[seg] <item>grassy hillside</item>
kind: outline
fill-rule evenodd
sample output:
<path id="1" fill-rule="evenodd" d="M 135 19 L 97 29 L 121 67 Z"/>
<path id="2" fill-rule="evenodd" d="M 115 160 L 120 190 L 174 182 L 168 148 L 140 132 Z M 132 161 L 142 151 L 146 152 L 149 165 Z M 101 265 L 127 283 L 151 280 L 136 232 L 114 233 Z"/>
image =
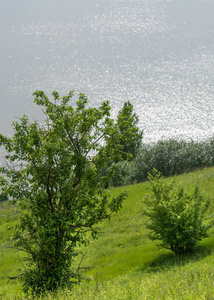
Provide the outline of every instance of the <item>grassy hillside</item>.
<path id="1" fill-rule="evenodd" d="M 85 281 L 72 292 L 68 291 L 59 292 L 58 295 L 48 295 L 45 299 L 120 299 L 214 299 L 214 229 L 210 230 L 211 236 L 200 243 L 194 254 L 182 257 L 176 257 L 172 252 L 158 249 L 156 245 L 148 239 L 145 224 L 146 220 L 141 211 L 143 197 L 150 192 L 148 182 L 110 190 L 113 196 L 124 190 L 128 190 L 128 196 L 121 211 L 109 221 L 104 222 L 99 226 L 101 231 L 98 238 L 91 241 L 90 245 L 82 249 L 82 253 L 75 261 L 76 267 L 82 259 L 82 269 L 86 277 L 91 278 L 90 282 Z M 17 281 L 8 281 L 7 275 L 14 276 L 18 274 L 18 269 L 21 265 L 20 258 L 23 253 L 17 253 L 12 249 L 1 248 L 0 263 L 0 299 L 26 299 L 26 296 L 18 296 L 21 292 L 21 283 Z M 196 184 L 207 196 L 214 197 L 214 168 L 209 168 L 201 171 L 185 174 L 177 177 L 176 182 L 185 186 L 188 191 L 192 191 Z M 9 218 L 0 217 L 0 242 L 2 246 L 8 245 L 9 235 L 6 230 L 9 225 L 14 225 L 16 215 Z M 4 214 L 8 208 L 9 204 L 1 204 L 0 215 Z M 214 212 L 214 200 L 211 201 L 210 213 Z"/>

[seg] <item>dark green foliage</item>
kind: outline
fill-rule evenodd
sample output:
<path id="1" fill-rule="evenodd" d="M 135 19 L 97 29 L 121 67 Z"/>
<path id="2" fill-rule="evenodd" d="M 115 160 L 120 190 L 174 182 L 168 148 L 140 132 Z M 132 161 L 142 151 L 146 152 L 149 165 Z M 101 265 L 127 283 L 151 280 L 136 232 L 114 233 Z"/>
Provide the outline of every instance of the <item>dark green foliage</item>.
<path id="1" fill-rule="evenodd" d="M 109 181 L 107 179 L 105 187 L 114 186 L 119 186 L 128 184 L 133 182 L 132 181 L 133 167 L 132 163 L 142 145 L 143 131 L 138 128 L 138 117 L 133 111 L 133 105 L 129 102 L 125 102 L 123 108 L 119 112 L 117 118 L 117 124 L 120 134 L 119 143 L 123 151 L 122 155 L 119 159 L 117 158 L 111 161 L 109 161 L 108 165 L 100 170 L 100 177 L 105 176 L 109 172 L 114 173 L 114 177 Z"/>
<path id="2" fill-rule="evenodd" d="M 11 139 L 0 134 L 0 145 L 3 145 L 8 153 L 7 157 L 9 164 L 15 162 L 16 168 L 1 168 L 0 172 L 6 176 L 0 178 L 0 182 L 6 192 L 17 201 L 25 213 L 21 217 L 21 221 L 15 229 L 14 246 L 26 252 L 26 268 L 23 272 L 25 290 L 39 293 L 46 290 L 53 291 L 60 287 L 70 286 L 79 281 L 78 270 L 72 270 L 72 259 L 78 254 L 77 246 L 86 243 L 90 232 L 94 238 L 98 232 L 93 226 L 104 219 L 109 219 L 112 213 L 117 212 L 121 207 L 125 195 L 124 193 L 112 199 L 104 188 L 106 180 L 110 180 L 113 173 L 107 171 L 104 177 L 99 177 L 99 170 L 106 167 L 109 161 L 119 160 L 123 154 L 123 148 L 120 142 L 123 137 L 115 121 L 110 118 L 110 107 L 108 102 L 103 102 L 99 108 L 87 108 L 87 99 L 84 94 L 80 94 L 76 105 L 69 105 L 73 91 L 61 99 L 57 92 L 53 92 L 54 99 L 53 103 L 42 91 L 36 91 L 35 96 L 35 103 L 43 108 L 46 119 L 42 125 L 36 122 L 30 123 L 27 116 L 23 116 L 19 122 L 14 122 L 14 135 Z"/>
<path id="3" fill-rule="evenodd" d="M 187 195 L 182 187 L 175 188 L 174 181 L 168 184 L 162 178 L 161 173 L 154 169 L 153 175 L 149 175 L 149 180 L 151 185 L 152 195 L 147 197 L 144 202 L 145 206 L 143 211 L 144 215 L 148 216 L 150 220 L 146 227 L 151 231 L 150 239 L 159 241 L 159 247 L 172 250 L 176 254 L 184 254 L 193 251 L 194 248 L 201 239 L 208 236 L 207 232 L 211 225 L 212 224 L 205 224 L 204 219 L 210 203 L 208 200 L 204 200 L 202 195 L 196 187 L 192 195 Z"/>
<path id="4" fill-rule="evenodd" d="M 143 131 L 142 131 L 138 128 L 138 124 L 139 120 L 137 115 L 133 111 L 133 105 L 128 101 L 129 102 L 125 102 L 123 108 L 119 111 L 117 119 L 117 123 L 121 134 L 120 143 L 122 145 L 124 154 L 123 155 L 123 159 L 127 159 L 128 158 L 132 160 L 136 157 L 138 151 L 142 144 Z"/>
<path id="5" fill-rule="evenodd" d="M 0 202 L 1 202 L 9 200 L 8 195 L 4 193 L 1 193 L 0 196 Z"/>

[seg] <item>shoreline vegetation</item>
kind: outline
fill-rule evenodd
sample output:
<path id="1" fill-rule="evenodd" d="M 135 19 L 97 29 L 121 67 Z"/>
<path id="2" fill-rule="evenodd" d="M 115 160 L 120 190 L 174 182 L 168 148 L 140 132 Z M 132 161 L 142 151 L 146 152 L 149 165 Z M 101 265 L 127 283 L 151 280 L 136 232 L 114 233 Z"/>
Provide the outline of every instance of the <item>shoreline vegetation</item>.
<path id="1" fill-rule="evenodd" d="M 147 237 L 146 220 L 141 209 L 143 197 L 150 193 L 149 182 L 146 182 L 109 189 L 112 198 L 123 192 L 128 190 L 128 196 L 120 212 L 113 216 L 112 220 L 102 222 L 99 226 L 100 232 L 98 237 L 87 246 L 81 249 L 82 254 L 77 257 L 75 261 L 76 266 L 81 262 L 82 272 L 86 279 L 72 290 L 60 290 L 55 294 L 49 293 L 37 299 L 86 299 L 86 294 L 88 300 L 97 299 L 202 299 L 210 300 L 214 298 L 214 285 L 213 281 L 214 275 L 214 232 L 213 228 L 209 231 L 210 236 L 199 243 L 193 254 L 177 257 L 171 251 L 160 249 Z M 211 146 L 214 142 L 213 138 L 204 144 L 191 142 L 162 141 L 147 150 L 154 158 L 156 153 L 161 149 L 158 162 L 164 164 L 161 160 L 167 152 L 167 148 L 175 151 L 180 145 L 180 153 L 187 159 L 189 151 L 194 150 L 189 159 L 189 164 L 185 170 L 185 174 L 176 176 L 176 184 L 184 186 L 191 193 L 196 184 L 205 195 L 212 198 L 208 214 L 213 214 L 214 208 L 213 196 L 214 192 L 214 167 L 205 167 L 207 163 L 211 163 Z M 18 214 L 12 214 L 8 217 L 2 216 L 11 212 L 11 205 L 9 201 L 0 203 L 1 216 L 0 221 L 1 250 L 0 263 L 0 299 L 36 299 L 22 294 L 22 283 L 20 279 L 10 281 L 7 276 L 17 276 L 22 265 L 21 259 L 23 254 L 9 248 L 10 234 L 9 227 L 14 227 L 17 221 Z M 187 172 L 193 167 L 192 163 L 197 156 L 195 167 L 197 171 Z M 208 159 L 205 160 L 205 153 L 210 153 Z M 174 157 L 172 150 L 167 157 Z M 172 178 L 164 178 L 167 183 Z"/>
<path id="2" fill-rule="evenodd" d="M 114 187 L 123 186 L 146 181 L 149 173 L 150 175 L 155 167 L 164 177 L 168 177 L 190 172 L 204 168 L 214 166 L 214 137 L 213 137 L 204 141 L 189 141 L 172 139 L 166 140 L 161 140 L 156 143 L 144 144 L 140 147 L 136 156 L 133 160 L 128 161 L 126 160 L 113 164 L 113 166 L 116 170 L 115 175 L 107 185 L 109 187 Z M 103 170 L 104 175 L 107 170 Z"/>

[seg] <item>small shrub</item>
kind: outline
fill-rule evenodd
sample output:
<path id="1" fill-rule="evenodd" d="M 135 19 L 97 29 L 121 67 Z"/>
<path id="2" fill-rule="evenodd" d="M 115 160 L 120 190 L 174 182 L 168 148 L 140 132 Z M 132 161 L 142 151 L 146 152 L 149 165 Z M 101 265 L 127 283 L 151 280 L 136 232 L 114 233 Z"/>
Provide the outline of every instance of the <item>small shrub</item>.
<path id="1" fill-rule="evenodd" d="M 174 181 L 168 184 L 163 179 L 161 173 L 154 169 L 153 175 L 149 175 L 149 179 L 151 186 L 152 192 L 151 196 L 146 197 L 145 202 L 146 207 L 143 211 L 144 215 L 148 216 L 150 220 L 147 227 L 151 232 L 150 237 L 152 240 L 156 240 L 160 242 L 159 247 L 172 250 L 176 254 L 184 254 L 193 250 L 193 249 L 201 239 L 208 236 L 207 232 L 211 225 L 204 223 L 205 214 L 210 204 L 209 199 L 205 201 L 197 186 L 195 189 L 193 194 L 191 195 L 186 194 L 183 187 L 175 188 Z"/>

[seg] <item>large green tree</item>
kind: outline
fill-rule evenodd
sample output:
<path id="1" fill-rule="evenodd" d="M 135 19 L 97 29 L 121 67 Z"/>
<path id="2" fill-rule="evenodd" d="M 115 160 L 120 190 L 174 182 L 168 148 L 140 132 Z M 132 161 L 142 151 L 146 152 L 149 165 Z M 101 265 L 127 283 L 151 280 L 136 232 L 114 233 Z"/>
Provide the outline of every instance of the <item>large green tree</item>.
<path id="1" fill-rule="evenodd" d="M 74 281 L 78 279 L 78 271 L 72 269 L 72 261 L 78 253 L 77 246 L 86 243 L 90 231 L 94 238 L 97 233 L 95 225 L 102 220 L 110 218 L 111 214 L 118 211 L 121 207 L 125 194 L 112 199 L 104 188 L 105 181 L 113 174 L 109 171 L 104 177 L 99 177 L 99 170 L 107 165 L 109 160 L 119 160 L 123 154 L 123 147 L 120 142 L 123 138 L 123 134 L 119 128 L 117 121 L 110 118 L 110 109 L 109 102 L 103 102 L 99 108 L 93 108 L 87 107 L 87 98 L 84 94 L 80 94 L 77 101 L 72 104 L 73 91 L 61 99 L 56 91 L 52 93 L 54 99 L 50 100 L 43 91 L 36 91 L 34 95 L 36 104 L 42 107 L 45 117 L 44 123 L 30 122 L 27 116 L 22 117 L 19 122 L 13 122 L 14 134 L 12 138 L 0 135 L 0 145 L 3 145 L 8 153 L 7 157 L 9 166 L 0 168 L 2 190 L 7 193 L 22 207 L 22 215 L 20 221 L 15 230 L 14 246 L 26 252 L 26 267 L 23 273 L 25 291 L 31 290 L 37 292 L 41 292 L 45 290 L 55 290 L 60 287 L 72 285 Z"/>

